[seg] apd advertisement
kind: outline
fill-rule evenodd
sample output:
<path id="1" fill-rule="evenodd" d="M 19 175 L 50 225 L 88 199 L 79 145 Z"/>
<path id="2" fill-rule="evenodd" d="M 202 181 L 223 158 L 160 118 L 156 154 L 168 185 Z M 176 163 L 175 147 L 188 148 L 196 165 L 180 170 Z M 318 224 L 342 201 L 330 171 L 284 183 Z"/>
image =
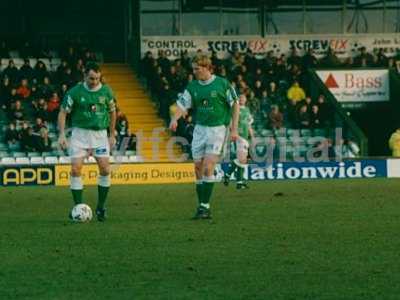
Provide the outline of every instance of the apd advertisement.
<path id="1" fill-rule="evenodd" d="M 10 166 L 0 167 L 0 180 L 2 186 L 17 186 L 40 185 L 54 185 L 55 181 L 54 170 L 54 166 L 50 165 L 45 165 L 41 166 Z"/>
<path id="2" fill-rule="evenodd" d="M 316 73 L 339 102 L 366 102 L 385 101 L 389 101 L 390 97 L 389 82 L 389 74 L 388 70 L 382 70 L 341 70 L 335 71 L 331 70 L 317 71 Z"/>
<path id="3" fill-rule="evenodd" d="M 178 183 L 185 183 L 194 182 L 195 178 L 194 169 L 194 165 L 191 163 L 183 163 L 179 164 L 171 163 L 150 164 L 130 164 L 112 165 L 111 174 L 111 180 L 112 184 L 130 185 L 131 184 L 155 184 Z M 97 178 L 99 174 L 97 165 L 93 164 L 83 166 L 82 177 L 85 185 L 97 185 Z M 55 184 L 58 186 L 65 186 L 69 185 L 70 171 L 70 166 L 66 165 L 57 165 L 55 168 L 55 175 L 56 173 Z"/>
<path id="4" fill-rule="evenodd" d="M 214 36 L 195 37 L 185 36 L 181 37 L 175 36 L 143 36 L 141 42 L 141 52 L 142 56 L 148 51 L 156 55 L 159 50 L 163 50 L 168 58 L 178 58 L 183 51 L 188 51 L 189 55 L 193 55 L 199 50 L 207 52 L 215 51 L 221 58 L 231 52 L 238 50 L 240 52 L 246 52 L 248 49 L 257 54 L 263 54 L 269 51 L 273 51 L 277 55 L 282 53 L 286 54 L 293 48 L 298 50 L 301 55 L 309 49 L 313 49 L 316 56 L 320 58 L 325 55 L 329 48 L 333 49 L 338 57 L 343 58 L 356 55 L 360 47 L 365 46 L 368 52 L 374 52 L 381 48 L 388 57 L 394 56 L 400 49 L 400 37 L 395 34 L 374 35 L 362 34 L 349 34 L 347 35 L 295 35 L 273 36 L 262 37 L 258 36 L 232 36 L 228 37 Z"/>

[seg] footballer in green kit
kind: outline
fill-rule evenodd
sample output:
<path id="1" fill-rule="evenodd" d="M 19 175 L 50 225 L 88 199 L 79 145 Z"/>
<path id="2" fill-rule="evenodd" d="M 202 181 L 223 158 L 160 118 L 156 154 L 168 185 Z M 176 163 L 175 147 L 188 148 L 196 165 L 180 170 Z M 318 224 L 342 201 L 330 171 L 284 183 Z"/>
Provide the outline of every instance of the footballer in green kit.
<path id="1" fill-rule="evenodd" d="M 238 133 L 239 137 L 237 139 L 234 143 L 234 147 L 236 150 L 236 157 L 230 164 L 229 170 L 224 174 L 224 185 L 227 186 L 229 185 L 229 180 L 232 173 L 236 172 L 237 185 L 236 186 L 237 189 L 247 189 L 248 187 L 244 180 L 244 171 L 247 165 L 247 160 L 249 152 L 250 139 L 254 139 L 254 133 L 252 128 L 253 118 L 249 109 L 246 105 L 247 100 L 246 95 L 242 94 L 239 98 L 240 111 L 239 116 Z"/>
<path id="2" fill-rule="evenodd" d="M 99 66 L 94 63 L 88 63 L 85 68 L 85 77 L 83 83 L 79 83 L 68 91 L 62 103 L 58 118 L 59 136 L 59 143 L 62 149 L 68 148 L 71 159 L 71 172 L 70 187 L 75 205 L 83 202 L 82 196 L 83 190 L 83 184 L 81 176 L 81 172 L 85 158 L 90 155 L 94 156 L 99 167 L 98 188 L 98 203 L 96 209 L 96 216 L 99 221 L 105 221 L 106 217 L 106 213 L 105 205 L 110 184 L 110 162 L 109 164 L 110 150 L 115 144 L 115 134 L 116 112 L 115 102 L 112 90 L 105 84 L 101 84 L 101 72 Z M 65 133 L 65 126 L 67 114 L 70 114 L 72 131 L 71 138 L 68 145 Z M 106 133 L 109 128 L 110 136 Z"/>
<path id="3" fill-rule="evenodd" d="M 193 64 L 193 68 L 196 80 L 189 83 L 181 97 L 177 101 L 177 109 L 175 115 L 172 119 L 169 127 L 172 131 L 176 131 L 177 127 L 177 121 L 186 114 L 189 109 L 192 109 L 195 126 L 193 134 L 192 147 L 192 154 L 195 166 L 196 184 L 196 191 L 199 204 L 194 219 L 211 219 L 210 202 L 213 188 L 215 180 L 214 173 L 215 166 L 222 154 L 224 146 L 229 137 L 229 126 L 231 126 L 230 138 L 235 141 L 238 136 L 237 126 L 238 122 L 239 112 L 238 98 L 235 91 L 226 79 L 212 74 L 211 71 L 211 61 L 206 55 L 202 55 L 195 58 Z"/>

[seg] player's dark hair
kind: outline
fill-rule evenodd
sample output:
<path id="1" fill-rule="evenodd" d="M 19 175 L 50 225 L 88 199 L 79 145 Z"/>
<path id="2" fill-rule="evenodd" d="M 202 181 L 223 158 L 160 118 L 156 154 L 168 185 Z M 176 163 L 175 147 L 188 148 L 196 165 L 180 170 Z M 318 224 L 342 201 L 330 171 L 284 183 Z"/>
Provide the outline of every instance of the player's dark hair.
<path id="1" fill-rule="evenodd" d="M 85 74 L 88 74 L 91 70 L 97 73 L 101 72 L 100 67 L 97 63 L 93 62 L 88 62 L 85 66 Z"/>

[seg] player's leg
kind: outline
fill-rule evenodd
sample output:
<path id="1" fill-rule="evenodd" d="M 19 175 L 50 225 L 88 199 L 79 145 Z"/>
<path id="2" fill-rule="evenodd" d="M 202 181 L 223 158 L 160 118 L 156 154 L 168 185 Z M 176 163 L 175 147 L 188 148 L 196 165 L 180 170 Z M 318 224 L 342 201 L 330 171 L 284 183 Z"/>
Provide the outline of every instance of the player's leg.
<path id="1" fill-rule="evenodd" d="M 69 145 L 69 155 L 71 159 L 71 170 L 70 187 L 72 194 L 75 205 L 76 204 L 82 203 L 83 185 L 81 174 L 82 169 L 85 157 L 88 155 L 87 144 L 85 143 L 86 139 L 87 141 L 85 133 L 81 129 L 77 128 L 73 128 L 71 137 Z"/>
<path id="2" fill-rule="evenodd" d="M 243 138 L 239 138 L 237 142 L 237 159 L 235 160 L 235 164 L 237 167 L 236 177 L 237 179 L 237 189 L 245 189 L 249 188 L 245 181 L 244 180 L 244 172 L 247 165 L 247 160 L 249 147 L 249 143 L 244 139 Z"/>
<path id="3" fill-rule="evenodd" d="M 205 128 L 202 126 L 196 125 L 193 133 L 192 148 L 192 155 L 194 162 L 195 167 L 196 183 L 195 181 L 196 187 L 196 191 L 198 202 L 198 207 L 194 217 L 194 219 L 198 219 L 202 218 L 203 214 L 203 208 L 200 206 L 203 201 L 204 197 L 203 166 L 203 160 L 205 151 L 206 139 Z"/>
<path id="4" fill-rule="evenodd" d="M 73 201 L 75 205 L 79 204 L 83 202 L 82 198 L 83 190 L 83 182 L 81 176 L 82 167 L 83 167 L 84 158 L 86 155 L 86 151 L 82 149 L 80 152 L 82 156 L 79 156 L 79 155 L 76 149 L 75 151 L 76 155 L 75 157 L 71 157 L 71 170 L 70 187 L 73 199 Z"/>
<path id="5" fill-rule="evenodd" d="M 223 182 L 225 186 L 228 186 L 229 184 L 231 175 L 236 171 L 237 167 L 235 161 L 237 158 L 237 143 L 235 142 L 231 142 L 231 149 L 230 154 L 231 156 L 229 165 L 228 170 L 224 173 Z"/>
<path id="6" fill-rule="evenodd" d="M 106 217 L 106 211 L 105 207 L 109 189 L 111 185 L 110 172 L 110 168 L 109 157 L 96 156 L 96 160 L 99 168 L 98 187 L 98 200 L 96 210 L 96 214 L 99 221 L 105 221 Z"/>
<path id="7" fill-rule="evenodd" d="M 203 173 L 203 192 L 200 207 L 204 212 L 202 218 L 211 218 L 210 209 L 210 203 L 213 190 L 215 182 L 214 170 L 217 163 L 220 159 L 226 139 L 227 133 L 227 128 L 224 126 L 219 126 L 215 127 L 208 127 L 205 132 L 206 140 L 205 151 L 202 165 Z"/>
<path id="8" fill-rule="evenodd" d="M 220 156 L 215 154 L 207 154 L 204 159 L 203 162 L 203 197 L 201 205 L 206 208 L 210 210 L 210 205 L 211 197 L 215 182 L 215 178 L 214 173 L 215 167 L 220 158 Z"/>

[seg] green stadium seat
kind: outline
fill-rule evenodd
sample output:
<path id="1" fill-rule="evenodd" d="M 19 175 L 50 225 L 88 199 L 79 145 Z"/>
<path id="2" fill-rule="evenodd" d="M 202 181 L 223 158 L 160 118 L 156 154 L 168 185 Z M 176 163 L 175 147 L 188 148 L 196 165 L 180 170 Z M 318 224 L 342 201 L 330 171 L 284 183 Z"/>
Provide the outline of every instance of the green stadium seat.
<path id="1" fill-rule="evenodd" d="M 42 157 L 46 157 L 54 155 L 53 154 L 53 152 L 42 152 Z"/>
<path id="2" fill-rule="evenodd" d="M 325 129 L 320 129 L 316 128 L 315 130 L 314 128 L 313 135 L 314 136 L 326 136 L 327 133 Z"/>
<path id="3" fill-rule="evenodd" d="M 0 158 L 7 157 L 9 156 L 9 153 L 6 151 L 0 151 Z"/>
<path id="4" fill-rule="evenodd" d="M 124 155 L 131 156 L 136 154 L 136 151 L 128 150 L 124 153 L 126 154 Z"/>
<path id="5" fill-rule="evenodd" d="M 58 157 L 54 156 L 48 156 L 44 157 L 44 162 L 47 164 L 57 164 L 58 162 Z"/>
<path id="6" fill-rule="evenodd" d="M 312 132 L 310 129 L 301 129 L 300 132 L 301 136 L 305 136 L 306 137 L 311 136 Z"/>
<path id="7" fill-rule="evenodd" d="M 28 152 L 27 155 L 29 157 L 41 157 L 41 153 L 37 152 Z"/>
<path id="8" fill-rule="evenodd" d="M 289 137 L 296 136 L 300 136 L 300 131 L 297 129 L 287 129 L 287 136 Z"/>
<path id="9" fill-rule="evenodd" d="M 38 157 L 31 157 L 30 159 L 30 163 L 33 164 L 44 164 L 44 158 L 40 156 Z"/>
<path id="10" fill-rule="evenodd" d="M 13 165 L 17 162 L 15 162 L 15 158 L 13 157 L 4 157 L 2 158 L 1 159 L 1 164 L 4 165 Z"/>
<path id="11" fill-rule="evenodd" d="M 26 157 L 17 157 L 15 158 L 16 164 L 30 164 L 30 158 Z"/>
<path id="12" fill-rule="evenodd" d="M 24 152 L 13 152 L 12 155 L 14 158 L 21 157 L 26 157 L 26 153 Z"/>

